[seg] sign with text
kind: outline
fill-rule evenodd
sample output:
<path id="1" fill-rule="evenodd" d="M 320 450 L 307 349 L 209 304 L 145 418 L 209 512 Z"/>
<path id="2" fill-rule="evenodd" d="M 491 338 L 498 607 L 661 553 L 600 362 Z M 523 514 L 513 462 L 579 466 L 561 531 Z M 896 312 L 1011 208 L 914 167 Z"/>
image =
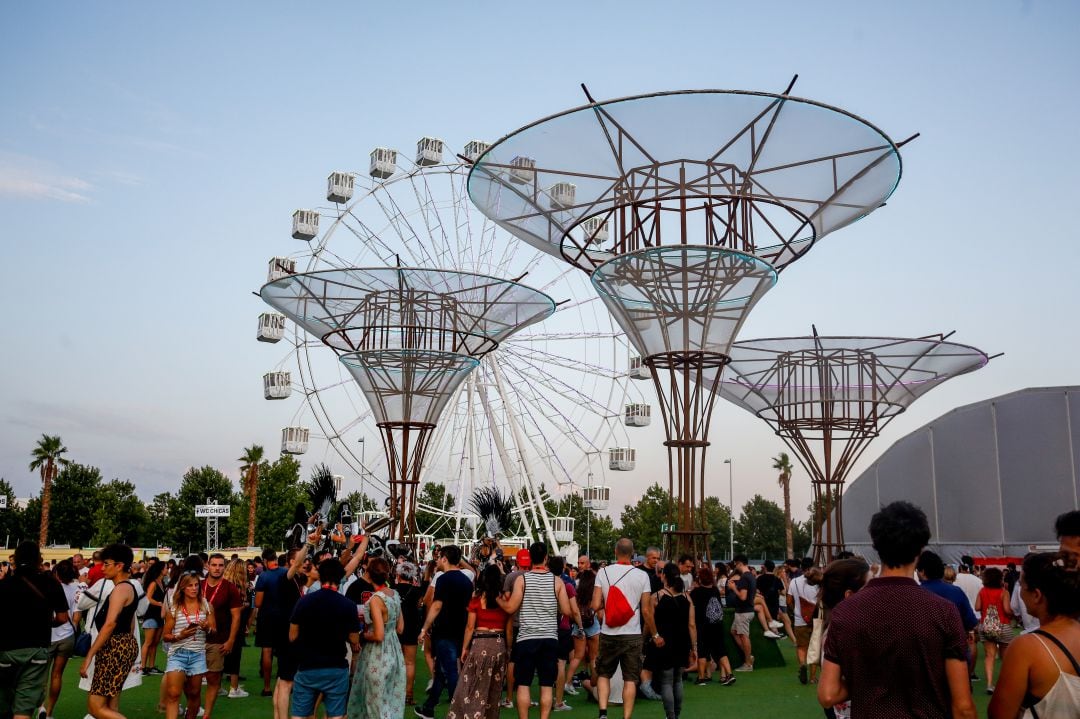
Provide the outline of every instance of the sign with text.
<path id="1" fill-rule="evenodd" d="M 8 497 L 5 495 L 0 495 L 0 509 L 6 509 L 8 506 Z"/>
<path id="2" fill-rule="evenodd" d="M 195 505 L 195 517 L 227 517 L 231 516 L 231 505 L 218 505 L 211 504 L 207 505 Z"/>

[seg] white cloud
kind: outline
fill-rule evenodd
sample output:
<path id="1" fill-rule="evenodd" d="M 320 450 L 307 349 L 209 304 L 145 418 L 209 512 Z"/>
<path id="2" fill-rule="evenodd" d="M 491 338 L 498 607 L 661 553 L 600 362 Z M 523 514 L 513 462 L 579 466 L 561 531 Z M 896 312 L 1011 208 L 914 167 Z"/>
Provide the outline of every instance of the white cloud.
<path id="1" fill-rule="evenodd" d="M 5 196 L 33 200 L 48 200 L 72 203 L 86 204 L 90 202 L 89 192 L 94 189 L 92 185 L 81 178 L 56 171 L 39 161 L 28 157 L 0 153 L 0 197 Z"/>

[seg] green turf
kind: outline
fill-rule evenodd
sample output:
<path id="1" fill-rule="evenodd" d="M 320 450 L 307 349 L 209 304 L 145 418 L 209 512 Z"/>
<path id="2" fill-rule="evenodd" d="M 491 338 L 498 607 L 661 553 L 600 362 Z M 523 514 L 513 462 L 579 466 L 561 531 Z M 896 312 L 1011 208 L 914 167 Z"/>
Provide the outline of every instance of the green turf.
<path id="1" fill-rule="evenodd" d="M 794 648 L 785 640 L 780 642 L 787 668 L 760 669 L 751 673 L 739 673 L 737 683 L 730 688 L 716 684 L 701 688 L 688 683 L 685 688 L 683 717 L 712 717 L 723 711 L 737 711 L 744 717 L 782 716 L 786 719 L 818 719 L 824 715 L 816 703 L 815 687 L 801 685 L 796 678 Z M 261 684 L 258 678 L 257 658 L 259 650 L 247 646 L 242 659 L 242 673 L 248 677 L 244 684 L 252 696 L 242 699 L 220 698 L 214 716 L 222 719 L 268 719 L 272 717 L 271 699 L 258 696 Z M 121 712 L 133 719 L 160 717 L 155 711 L 161 676 L 145 677 L 142 687 L 124 692 L 121 701 Z M 77 688 L 79 658 L 73 658 L 65 673 L 65 684 L 55 716 L 61 719 L 77 719 L 85 713 L 86 694 Z M 575 710 L 552 715 L 569 719 L 595 718 L 597 705 L 586 701 L 583 694 L 566 697 Z M 635 711 L 635 717 L 646 719 L 662 719 L 664 715 L 661 702 L 641 701 Z M 985 680 L 974 683 L 975 698 L 979 716 L 985 716 L 988 701 Z M 427 670 L 418 656 L 417 697 L 427 682 Z M 446 715 L 446 698 L 436 709 L 436 716 L 441 719 Z M 614 718 L 621 716 L 621 710 L 613 705 L 609 714 Z M 508 719 L 516 715 L 510 710 L 503 710 L 503 716 Z M 159 666 L 164 666 L 164 657 L 159 651 Z M 413 717 L 411 707 L 406 707 L 406 717 Z M 981 655 L 977 672 L 982 675 Z M 533 709 L 529 715 L 538 716 L 540 711 Z"/>

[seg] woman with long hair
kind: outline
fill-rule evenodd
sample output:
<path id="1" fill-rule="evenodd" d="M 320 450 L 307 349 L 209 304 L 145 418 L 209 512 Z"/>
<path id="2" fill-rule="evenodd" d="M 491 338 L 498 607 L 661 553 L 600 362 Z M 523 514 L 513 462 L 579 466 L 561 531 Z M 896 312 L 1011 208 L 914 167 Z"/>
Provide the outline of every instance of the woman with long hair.
<path id="1" fill-rule="evenodd" d="M 424 617 L 430 605 L 430 601 L 428 595 L 428 590 L 431 586 L 432 581 L 437 568 L 437 564 L 435 560 L 430 560 L 426 565 L 423 574 L 422 580 L 419 587 L 421 593 L 420 608 L 420 616 Z M 423 643 L 423 638 L 421 635 L 418 639 L 419 649 L 423 652 L 425 663 L 427 667 L 429 677 L 435 677 L 434 647 L 430 646 L 425 647 Z M 429 690 L 433 681 L 429 678 L 428 687 Z"/>
<path id="2" fill-rule="evenodd" d="M 63 589 L 68 606 L 69 621 L 57 627 L 52 627 L 51 644 L 49 653 L 52 663 L 46 701 L 44 705 L 46 716 L 52 717 L 62 686 L 64 670 L 69 659 L 74 654 L 75 630 L 79 620 L 76 603 L 76 597 L 78 590 L 78 575 L 71 560 L 65 559 L 54 566 L 53 573 Z"/>
<path id="3" fill-rule="evenodd" d="M 397 565 L 395 569 L 396 581 L 394 588 L 400 597 L 404 627 L 399 639 L 403 650 L 406 674 L 406 691 L 405 702 L 407 706 L 414 703 L 413 687 L 415 679 L 417 646 L 423 618 L 420 607 L 423 594 L 418 585 L 417 566 L 408 562 Z"/>
<path id="4" fill-rule="evenodd" d="M 870 578 L 870 566 L 863 560 L 856 557 L 832 561 L 826 568 L 821 577 L 818 587 L 818 601 L 821 609 L 822 627 L 820 639 L 817 646 L 824 647 L 829 622 L 831 618 L 831 613 L 839 603 L 863 587 Z M 851 715 L 850 702 L 845 700 L 825 710 L 825 715 L 831 719 L 845 719 Z M 816 665 L 821 665 L 821 656 L 809 658 Z M 819 692 L 830 689 L 827 685 L 819 685 Z"/>
<path id="5" fill-rule="evenodd" d="M 253 585 L 249 578 L 247 565 L 242 559 L 234 559 L 227 564 L 222 578 L 234 585 L 245 600 L 241 613 L 238 637 L 231 651 L 224 658 L 224 672 L 229 678 L 230 687 L 227 698 L 242 698 L 248 696 L 247 692 L 239 686 L 239 670 L 249 620 L 252 609 L 250 596 L 253 591 Z"/>
<path id="6" fill-rule="evenodd" d="M 1024 560 L 1021 577 L 1017 588 L 1029 614 L 1039 620 L 1040 628 L 1013 640 L 1003 660 L 999 679 L 988 710 L 989 719 L 1015 719 L 1023 710 L 1025 718 L 1054 719 L 1061 717 L 1076 717 L 1080 712 L 1080 620 L 1080 568 L 1072 555 L 1056 553 L 1029 554 Z"/>
<path id="7" fill-rule="evenodd" d="M 581 617 L 582 623 L 573 629 L 574 650 L 567 671 L 567 679 L 565 691 L 572 694 L 576 693 L 572 686 L 573 677 L 582 660 L 586 660 L 586 666 L 592 685 L 595 685 L 594 665 L 597 654 L 602 619 L 599 615 L 603 610 L 597 612 L 593 610 L 591 605 L 595 587 L 596 573 L 589 569 L 578 572 L 576 597 L 572 601 L 576 602 Z"/>
<path id="8" fill-rule="evenodd" d="M 162 631 L 162 604 L 164 600 L 165 590 L 162 576 L 167 566 L 161 561 L 152 563 L 144 576 L 143 581 L 145 591 L 149 606 L 143 618 L 144 643 L 142 647 L 141 666 L 143 675 L 164 673 L 156 667 L 157 651 Z"/>
<path id="9" fill-rule="evenodd" d="M 683 668 L 697 661 L 697 635 L 694 607 L 684 590 L 684 584 L 677 564 L 669 562 L 664 567 L 661 573 L 663 589 L 654 596 L 655 602 L 654 614 L 657 632 L 663 640 L 661 647 L 655 647 L 654 681 L 659 678 L 659 693 L 663 703 L 666 719 L 678 719 L 681 713 L 683 698 Z"/>
<path id="10" fill-rule="evenodd" d="M 364 630 L 361 637 L 362 647 L 356 663 L 347 715 L 351 719 L 384 719 L 388 717 L 400 717 L 404 715 L 406 678 L 403 654 L 398 636 L 405 629 L 400 599 L 396 591 L 388 586 L 390 567 L 387 561 L 381 557 L 374 557 L 368 561 L 367 576 L 374 588 L 372 595 L 360 608 Z"/>
<path id="11" fill-rule="evenodd" d="M 119 700 L 125 681 L 136 665 L 139 653 L 136 617 L 139 594 L 130 579 L 130 571 L 134 558 L 133 551 L 127 545 L 111 544 L 101 550 L 103 577 L 113 583 L 113 589 L 95 613 L 95 624 L 100 614 L 105 620 L 98 627 L 98 633 L 80 668 L 80 677 L 89 678 L 93 666 L 87 711 L 96 719 L 124 719 L 119 710 Z"/>
<path id="12" fill-rule="evenodd" d="M 197 575 L 190 573 L 183 573 L 178 581 L 168 610 L 165 615 L 163 639 L 170 644 L 164 680 L 165 690 L 165 711 L 167 719 L 177 719 L 179 710 L 179 699 L 182 692 L 187 698 L 186 719 L 195 719 L 200 708 L 202 679 L 207 670 L 205 647 L 207 633 L 215 629 L 214 614 L 206 600 L 202 595 L 201 584 Z"/>
<path id="13" fill-rule="evenodd" d="M 1011 624 L 1012 616 L 1009 592 L 1005 586 L 1003 573 L 999 568 L 991 567 L 985 569 L 982 576 L 983 588 L 979 591 L 974 609 L 980 613 L 981 619 L 978 628 L 984 647 L 984 667 L 986 674 L 987 694 L 993 694 L 995 689 L 993 676 L 996 660 L 999 652 L 1003 658 L 1007 648 L 1013 637 Z"/>
<path id="14" fill-rule="evenodd" d="M 500 711 L 500 699 L 507 668 L 508 650 L 512 629 L 511 617 L 499 607 L 498 600 L 502 590 L 503 576 L 498 566 L 488 564 L 477 578 L 475 593 L 468 606 L 468 617 L 464 637 L 459 680 L 445 719 L 497 719 Z"/>
<path id="15" fill-rule="evenodd" d="M 721 593 L 716 584 L 715 576 L 712 569 L 707 565 L 698 569 L 697 584 L 690 592 L 690 598 L 695 610 L 698 652 L 697 667 L 697 685 L 704 685 L 710 683 L 714 664 L 720 671 L 720 683 L 728 687 L 736 681 L 726 650 L 723 629 L 723 609 Z"/>

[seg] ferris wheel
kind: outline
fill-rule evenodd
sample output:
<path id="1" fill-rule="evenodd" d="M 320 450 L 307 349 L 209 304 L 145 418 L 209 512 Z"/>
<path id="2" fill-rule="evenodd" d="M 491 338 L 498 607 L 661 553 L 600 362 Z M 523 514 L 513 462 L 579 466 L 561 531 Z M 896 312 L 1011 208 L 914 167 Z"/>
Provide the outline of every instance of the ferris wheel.
<path id="1" fill-rule="evenodd" d="M 371 151 L 368 173 L 332 172 L 327 179 L 326 204 L 293 212 L 292 236 L 304 244 L 298 252 L 270 259 L 269 280 L 291 273 L 355 267 L 397 266 L 448 269 L 514 279 L 551 296 L 559 303 L 554 315 L 544 323 L 517 334 L 486 356 L 450 400 L 428 452 L 422 481 L 444 484 L 452 501 L 436 507 L 421 503 L 419 509 L 438 518 L 429 539 L 460 542 L 473 536 L 477 524 L 466 508 L 474 488 L 489 485 L 513 492 L 524 540 L 544 536 L 557 547 L 573 542 L 573 520 L 568 516 L 548 516 L 543 502 L 580 493 L 589 509 L 606 510 L 611 494 L 609 473 L 635 469 L 634 428 L 649 424 L 648 384 L 632 381 L 649 377 L 583 273 L 515 240 L 475 208 L 466 193 L 470 163 L 461 161 L 437 138 L 421 138 L 412 161 L 393 149 L 381 147 Z M 287 327 L 283 316 L 268 312 L 260 317 L 259 340 L 287 340 L 288 351 L 264 378 L 265 399 L 302 398 L 282 433 L 282 452 L 321 454 L 332 466 L 348 466 L 362 492 L 376 499 L 388 494 L 387 470 L 381 447 L 366 446 L 378 436 L 370 408 L 349 372 L 321 342 L 296 327 Z M 488 146 L 476 141 L 468 143 L 459 157 L 475 160 Z"/>

